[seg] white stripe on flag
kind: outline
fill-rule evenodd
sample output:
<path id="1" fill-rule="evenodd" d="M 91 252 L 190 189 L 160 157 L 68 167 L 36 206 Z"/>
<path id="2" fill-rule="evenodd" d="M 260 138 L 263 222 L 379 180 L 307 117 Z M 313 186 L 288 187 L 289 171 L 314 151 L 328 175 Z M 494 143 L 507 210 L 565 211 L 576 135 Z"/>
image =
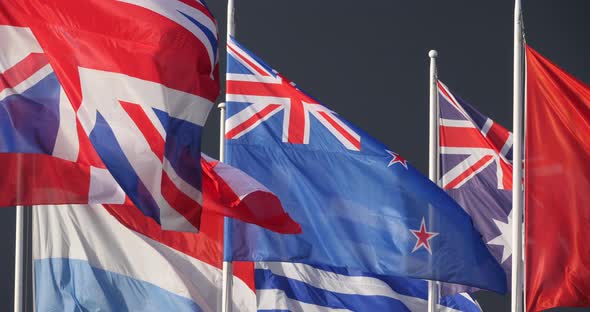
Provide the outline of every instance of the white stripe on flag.
<path id="1" fill-rule="evenodd" d="M 347 312 L 352 310 L 344 309 L 334 309 L 327 307 L 306 303 L 288 298 L 282 290 L 276 289 L 266 289 L 262 290 L 257 290 L 256 295 L 258 303 L 258 310 L 287 310 L 293 312 Z"/>
<path id="2" fill-rule="evenodd" d="M 222 270 L 217 268 L 127 228 L 113 217 L 101 205 L 61 205 L 59 206 L 37 206 L 33 208 L 33 259 L 66 258 L 86 261 L 95 268 L 119 274 L 153 284 L 174 294 L 188 298 L 196 303 L 206 311 L 220 311 L 219 300 L 221 293 Z M 234 311 L 255 311 L 255 294 L 242 280 L 234 278 Z"/>
<path id="3" fill-rule="evenodd" d="M 467 120 L 459 120 L 447 119 L 441 118 L 440 120 L 440 124 L 441 126 L 452 127 L 471 128 L 475 128 L 475 127 L 471 121 Z"/>
<path id="4" fill-rule="evenodd" d="M 423 299 L 400 294 L 396 292 L 382 280 L 376 278 L 364 276 L 350 276 L 322 270 L 304 264 L 294 263 L 264 262 L 262 263 L 256 263 L 256 268 L 271 270 L 273 274 L 281 276 L 308 284 L 314 287 L 337 293 L 362 296 L 382 296 L 391 298 L 400 301 L 412 311 L 420 312 L 427 308 L 427 301 Z M 460 311 L 439 305 L 437 311 L 456 312 Z"/>
<path id="5" fill-rule="evenodd" d="M 77 161 L 79 150 L 79 142 L 76 123 L 76 114 L 63 88 L 60 87 L 59 104 L 59 127 L 53 151 L 53 156 L 72 161 Z"/>

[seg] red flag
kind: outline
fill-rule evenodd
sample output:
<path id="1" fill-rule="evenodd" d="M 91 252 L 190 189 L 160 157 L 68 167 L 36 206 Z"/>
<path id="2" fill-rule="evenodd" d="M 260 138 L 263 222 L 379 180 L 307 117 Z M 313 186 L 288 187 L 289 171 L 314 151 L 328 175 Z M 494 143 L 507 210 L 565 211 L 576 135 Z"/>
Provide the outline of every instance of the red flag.
<path id="1" fill-rule="evenodd" d="M 532 49 L 527 46 L 527 99 L 525 175 L 526 233 L 526 299 L 528 311 L 538 311 L 559 306 L 569 306 L 573 307 L 590 306 L 590 101 L 590 86 L 583 84 Z"/>

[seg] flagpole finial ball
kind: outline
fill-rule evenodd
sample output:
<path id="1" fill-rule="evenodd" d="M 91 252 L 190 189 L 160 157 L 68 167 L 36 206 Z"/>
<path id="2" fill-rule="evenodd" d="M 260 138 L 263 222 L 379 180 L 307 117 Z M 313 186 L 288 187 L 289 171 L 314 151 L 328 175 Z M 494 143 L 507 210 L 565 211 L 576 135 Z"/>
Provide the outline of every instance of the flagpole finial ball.
<path id="1" fill-rule="evenodd" d="M 430 50 L 428 54 L 430 58 L 434 58 L 438 57 L 438 52 L 435 50 Z"/>
<path id="2" fill-rule="evenodd" d="M 226 106 L 225 102 L 222 102 L 218 104 L 218 108 L 220 109 L 224 109 Z"/>

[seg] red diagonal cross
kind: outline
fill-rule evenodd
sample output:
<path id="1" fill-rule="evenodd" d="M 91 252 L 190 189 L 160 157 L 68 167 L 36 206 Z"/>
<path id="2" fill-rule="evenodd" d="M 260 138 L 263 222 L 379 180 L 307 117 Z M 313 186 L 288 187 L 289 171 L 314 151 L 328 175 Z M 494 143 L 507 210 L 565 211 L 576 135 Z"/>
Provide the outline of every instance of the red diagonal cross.
<path id="1" fill-rule="evenodd" d="M 307 96 L 292 85 L 291 82 L 284 78 L 279 76 L 281 83 L 272 83 L 245 81 L 227 80 L 227 93 L 232 94 L 252 96 L 262 96 L 290 98 L 290 106 L 284 108 L 289 117 L 289 122 L 287 138 L 289 143 L 300 144 L 304 144 L 304 139 L 306 126 L 306 118 L 307 110 L 305 104 L 317 104 L 314 100 Z"/>

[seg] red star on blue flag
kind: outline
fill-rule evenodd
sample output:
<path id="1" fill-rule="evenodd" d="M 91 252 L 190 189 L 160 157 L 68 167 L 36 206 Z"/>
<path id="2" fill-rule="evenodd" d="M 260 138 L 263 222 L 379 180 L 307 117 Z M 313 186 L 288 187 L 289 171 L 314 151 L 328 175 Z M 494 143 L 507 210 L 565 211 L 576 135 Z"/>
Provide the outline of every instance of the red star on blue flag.
<path id="1" fill-rule="evenodd" d="M 429 232 L 427 231 L 424 218 L 422 218 L 421 227 L 420 225 L 420 230 L 410 230 L 410 231 L 417 239 L 416 245 L 414 247 L 412 251 L 412 253 L 423 247 L 424 248 L 431 254 L 432 254 L 431 246 L 430 245 L 429 241 L 433 238 L 439 235 L 439 233 L 433 232 Z"/>
<path id="2" fill-rule="evenodd" d="M 389 167 L 397 163 L 400 163 L 404 168 L 408 169 L 407 162 L 403 157 L 396 153 L 389 150 L 387 150 L 385 151 L 393 157 L 389 163 L 387 167 Z"/>

